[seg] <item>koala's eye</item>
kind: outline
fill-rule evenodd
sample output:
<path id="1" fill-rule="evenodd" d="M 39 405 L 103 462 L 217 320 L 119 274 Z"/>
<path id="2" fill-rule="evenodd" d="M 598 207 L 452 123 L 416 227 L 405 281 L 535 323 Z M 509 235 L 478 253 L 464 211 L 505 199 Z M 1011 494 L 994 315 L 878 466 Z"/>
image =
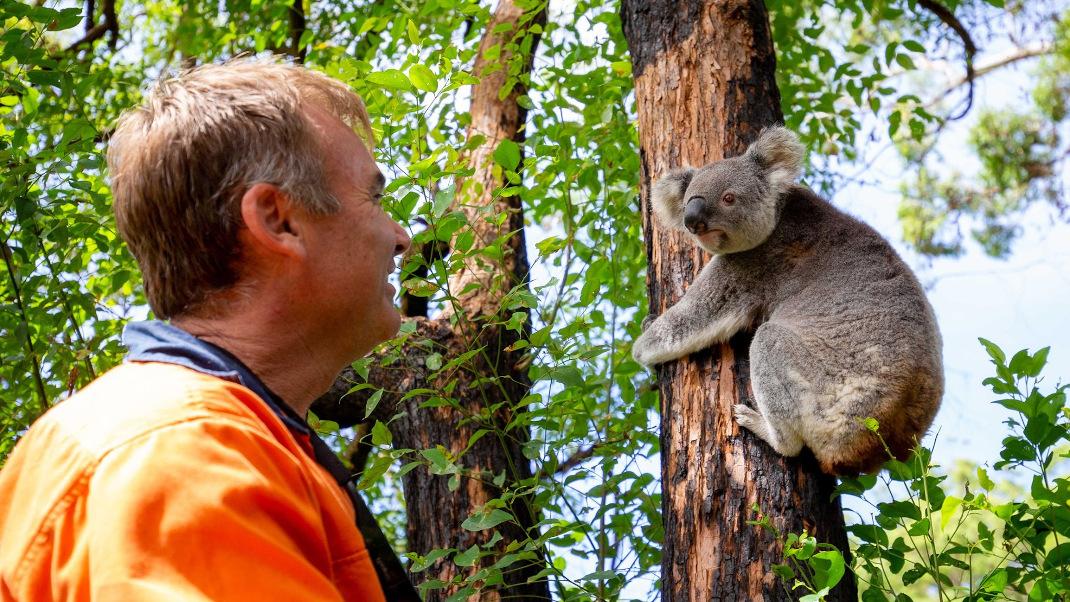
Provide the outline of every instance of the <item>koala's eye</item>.
<path id="1" fill-rule="evenodd" d="M 726 193 L 722 198 L 722 202 L 727 205 L 732 205 L 736 201 L 735 196 L 731 193 Z"/>

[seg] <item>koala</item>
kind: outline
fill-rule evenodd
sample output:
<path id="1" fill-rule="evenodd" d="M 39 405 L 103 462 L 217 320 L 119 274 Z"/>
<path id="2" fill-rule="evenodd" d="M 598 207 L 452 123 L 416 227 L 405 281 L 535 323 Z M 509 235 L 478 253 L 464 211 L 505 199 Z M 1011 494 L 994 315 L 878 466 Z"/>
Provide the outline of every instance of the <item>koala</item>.
<path id="1" fill-rule="evenodd" d="M 651 201 L 656 218 L 665 226 L 686 231 L 697 245 L 714 255 L 677 304 L 647 323 L 633 346 L 633 357 L 642 365 L 653 366 L 726 341 L 737 332 L 757 326 L 750 347 L 751 380 L 756 408 L 739 403 L 733 408 L 736 421 L 785 456 L 797 456 L 805 445 L 812 451 L 824 472 L 840 476 L 874 472 L 891 454 L 903 461 L 931 424 L 943 394 L 941 339 L 933 312 L 915 275 L 880 234 L 795 182 L 801 171 L 804 149 L 793 132 L 780 126 L 765 129 L 743 155 L 700 167 L 675 170 L 652 186 Z M 868 416 L 878 420 L 880 439 L 864 425 Z"/>

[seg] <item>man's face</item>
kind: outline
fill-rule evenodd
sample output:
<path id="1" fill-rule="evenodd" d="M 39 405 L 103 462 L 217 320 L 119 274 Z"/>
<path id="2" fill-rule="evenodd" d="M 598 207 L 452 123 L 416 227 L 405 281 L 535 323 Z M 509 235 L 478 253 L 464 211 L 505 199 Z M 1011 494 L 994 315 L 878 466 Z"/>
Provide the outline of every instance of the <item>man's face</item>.
<path id="1" fill-rule="evenodd" d="M 380 203 L 385 179 L 368 150 L 357 135 L 339 119 L 317 106 L 311 106 L 307 113 L 320 137 L 329 189 L 340 202 L 340 209 L 333 214 L 309 216 L 307 246 L 310 293 L 315 301 L 309 309 L 318 313 L 326 341 L 352 350 L 354 359 L 368 352 L 378 343 L 395 335 L 400 325 L 400 316 L 394 304 L 395 288 L 386 281 L 396 267 L 394 257 L 407 249 L 410 243 L 408 235 L 385 211 Z"/>

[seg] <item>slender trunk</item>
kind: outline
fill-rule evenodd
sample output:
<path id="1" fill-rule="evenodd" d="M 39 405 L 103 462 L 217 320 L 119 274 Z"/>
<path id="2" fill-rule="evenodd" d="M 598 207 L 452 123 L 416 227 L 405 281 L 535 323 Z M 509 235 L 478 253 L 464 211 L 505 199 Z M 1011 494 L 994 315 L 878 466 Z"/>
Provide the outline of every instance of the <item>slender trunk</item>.
<path id="1" fill-rule="evenodd" d="M 522 353 L 509 350 L 522 334 L 501 326 L 502 299 L 516 286 L 526 287 L 529 266 L 525 250 L 522 207 L 518 196 L 494 196 L 504 183 L 501 167 L 496 167 L 491 154 L 506 139 L 522 145 L 526 112 L 517 102 L 526 89 L 516 81 L 507 95 L 499 95 L 519 60 L 521 81 L 528 71 L 539 37 L 526 31 L 530 23 L 545 23 L 545 6 L 529 14 L 509 0 L 500 1 L 487 27 L 473 72 L 481 78 L 472 90 L 468 138 L 478 135 L 486 138 L 467 158 L 475 173 L 457 181 L 453 209 L 465 212 L 475 239 L 474 249 L 485 248 L 504 238 L 501 260 L 468 258 L 466 268 L 451 277 L 449 285 L 455 300 L 438 319 L 417 318 L 417 332 L 399 365 L 371 372 L 368 379 L 386 390 L 376 414 L 386 419 L 400 412 L 401 417 L 389 423 L 394 443 L 398 448 L 424 450 L 442 446 L 467 473 L 451 484 L 449 475 L 434 474 L 421 466 L 402 477 L 408 520 L 408 549 L 424 556 L 433 549 L 454 548 L 462 552 L 474 545 L 487 546 L 496 531 L 502 536 L 492 547 L 494 553 L 471 566 L 461 567 L 448 557 L 413 577 L 416 582 L 437 579 L 447 583 L 472 576 L 504 556 L 508 545 L 535 537 L 539 513 L 529 496 L 517 496 L 505 508 L 516 518 L 478 532 L 462 528 L 461 524 L 504 490 L 494 481 L 504 475 L 504 487 L 533 477 L 530 463 L 521 452 L 530 434 L 526 425 L 507 427 L 524 407 L 517 404 L 531 389 Z M 542 550 L 529 543 L 510 551 L 520 559 L 501 570 L 501 584 L 492 584 L 469 598 L 473 600 L 550 600 L 547 580 L 527 581 L 546 566 Z M 332 392 L 317 402 L 314 410 L 326 417 L 355 417 L 353 407 L 362 405 L 358 396 L 340 397 L 348 388 L 345 373 Z M 430 347 L 448 361 L 470 350 L 481 350 L 461 369 L 430 377 L 424 361 Z M 448 392 L 456 402 L 425 408 L 426 396 L 400 400 L 405 392 L 420 386 Z M 431 591 L 427 600 L 441 600 L 460 590 L 457 586 Z M 492 61 L 485 58 L 492 47 L 501 55 Z M 490 431 L 468 446 L 481 428 Z"/>
<path id="2" fill-rule="evenodd" d="M 745 523 L 757 517 L 751 508 L 757 506 L 781 533 L 806 531 L 847 551 L 843 517 L 838 499 L 829 502 L 835 480 L 819 473 L 813 458 L 785 459 L 734 422 L 732 405 L 747 402 L 751 394 L 748 364 L 749 334 L 728 343 L 658 367 L 662 420 L 661 446 L 664 525 L 663 600 L 779 600 L 797 597 L 769 571 L 772 564 L 783 562 L 781 546 L 771 534 Z M 695 167 L 742 153 L 763 127 L 782 121 L 779 93 L 774 79 L 775 59 L 766 9 L 760 0 L 623 0 L 622 19 L 632 58 L 639 121 L 644 234 L 648 244 L 650 310 L 656 316 L 678 301 L 709 258 L 680 234 L 666 230 L 652 219 L 649 202 L 650 184 L 671 169 L 687 165 Z M 855 586 L 848 575 L 829 600 L 855 600 Z"/>

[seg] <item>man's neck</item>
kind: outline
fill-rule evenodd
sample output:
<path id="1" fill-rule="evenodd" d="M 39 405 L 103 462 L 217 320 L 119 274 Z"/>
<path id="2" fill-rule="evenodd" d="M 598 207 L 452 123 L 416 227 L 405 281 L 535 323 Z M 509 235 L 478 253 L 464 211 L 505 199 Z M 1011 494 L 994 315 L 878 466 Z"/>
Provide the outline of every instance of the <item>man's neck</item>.
<path id="1" fill-rule="evenodd" d="M 313 401 L 330 387 L 344 363 L 334 357 L 320 345 L 313 344 L 313 339 L 294 320 L 286 319 L 275 320 L 242 312 L 241 316 L 231 316 L 216 318 L 182 317 L 171 320 L 174 325 L 199 338 L 224 349 L 239 359 L 269 388 L 278 395 L 301 416 L 305 416 Z"/>

